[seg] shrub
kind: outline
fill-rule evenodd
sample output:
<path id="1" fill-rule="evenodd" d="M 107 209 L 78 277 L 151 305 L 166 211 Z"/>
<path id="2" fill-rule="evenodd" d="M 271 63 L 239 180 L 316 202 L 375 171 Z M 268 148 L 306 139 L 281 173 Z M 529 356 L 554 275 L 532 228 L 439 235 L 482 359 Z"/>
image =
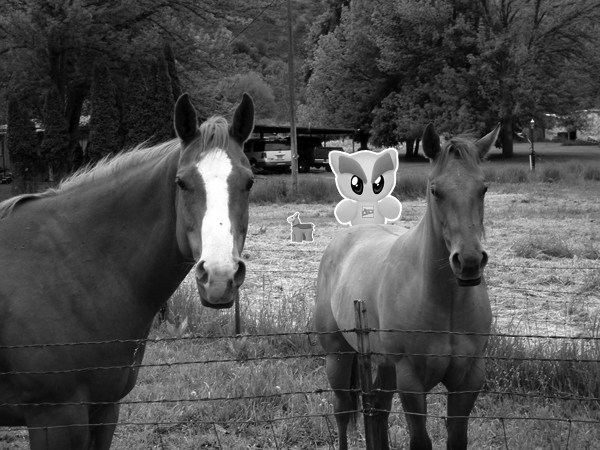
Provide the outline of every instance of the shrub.
<path id="1" fill-rule="evenodd" d="M 519 240 L 513 245 L 513 249 L 518 256 L 526 258 L 536 258 L 541 255 L 545 255 L 553 257 L 568 258 L 572 258 L 574 255 L 573 251 L 569 248 L 565 241 L 557 236 L 551 235 L 540 235 L 536 236 L 530 235 L 529 237 Z"/>
<path id="2" fill-rule="evenodd" d="M 499 183 L 524 183 L 529 181 L 529 177 L 527 171 L 521 168 L 515 167 L 507 167 L 497 172 L 495 181 Z"/>
<path id="3" fill-rule="evenodd" d="M 583 177 L 585 180 L 589 180 L 600 181 L 600 167 L 594 166 L 587 166 L 583 172 Z"/>
<path id="4" fill-rule="evenodd" d="M 540 180 L 544 182 L 554 182 L 562 180 L 563 177 L 560 169 L 556 167 L 550 166 L 544 166 L 540 172 Z"/>
<path id="5" fill-rule="evenodd" d="M 561 142 L 561 146 L 594 146 L 598 145 L 598 142 L 581 140 L 577 139 L 573 141 L 563 141 Z"/>

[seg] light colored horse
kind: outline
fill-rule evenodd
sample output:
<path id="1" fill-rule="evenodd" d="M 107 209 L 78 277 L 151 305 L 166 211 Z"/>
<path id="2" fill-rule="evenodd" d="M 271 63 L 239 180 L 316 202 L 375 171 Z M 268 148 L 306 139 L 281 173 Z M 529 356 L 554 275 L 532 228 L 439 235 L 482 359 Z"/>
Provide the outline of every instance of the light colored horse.
<path id="1" fill-rule="evenodd" d="M 0 426 L 28 426 L 32 450 L 109 450 L 118 419 L 119 401 L 134 388 L 153 318 L 192 268 L 202 304 L 212 308 L 230 307 L 245 276 L 245 266 L 240 256 L 244 245 L 248 222 L 249 191 L 253 182 L 252 170 L 243 152 L 243 144 L 253 130 L 254 103 L 245 93 L 230 126 L 223 117 L 213 117 L 198 127 L 197 115 L 186 93 L 176 103 L 174 122 L 179 139 L 151 148 L 140 148 L 107 160 L 64 181 L 58 189 L 10 199 L 0 204 Z"/>
<path id="2" fill-rule="evenodd" d="M 387 422 L 394 392 L 399 392 L 409 428 L 411 450 L 433 448 L 426 429 L 426 394 L 441 381 L 448 389 L 448 449 L 466 449 L 468 418 L 485 378 L 483 357 L 491 325 L 491 311 L 483 271 L 488 259 L 480 241 L 483 233 L 484 196 L 487 189 L 483 172 L 479 164 L 497 138 L 499 127 L 476 143 L 455 137 L 441 148 L 438 136 L 430 124 L 425 130 L 422 141 L 424 152 L 433 161 L 428 183 L 426 214 L 412 230 L 390 225 L 357 225 L 340 232 L 327 247 L 321 261 L 318 275 L 316 308 L 314 318 L 319 341 L 326 353 L 326 372 L 335 396 L 335 408 L 340 450 L 347 450 L 347 428 L 352 411 L 357 409 L 356 398 L 350 392 L 355 386 L 357 340 L 356 333 L 339 331 L 355 328 L 353 299 L 365 301 L 370 328 L 384 331 L 369 333 L 370 345 L 378 370 L 375 385 L 378 390 L 375 401 L 377 430 L 383 449 L 388 449 Z"/>
<path id="3" fill-rule="evenodd" d="M 313 242 L 314 223 L 302 223 L 299 217 L 299 212 L 297 212 L 287 218 L 287 222 L 291 224 L 291 241 L 295 243 L 308 242 Z"/>

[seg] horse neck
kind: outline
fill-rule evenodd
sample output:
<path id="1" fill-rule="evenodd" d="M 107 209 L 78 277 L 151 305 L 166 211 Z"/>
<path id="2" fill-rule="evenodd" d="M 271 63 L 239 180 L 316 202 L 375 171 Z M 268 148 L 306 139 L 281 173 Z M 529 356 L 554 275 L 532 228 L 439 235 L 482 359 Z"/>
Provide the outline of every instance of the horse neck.
<path id="1" fill-rule="evenodd" d="M 177 168 L 179 151 L 160 156 L 160 161 L 150 160 L 141 163 L 137 166 L 94 180 L 71 191 L 57 196 L 57 202 L 67 201 L 74 216 L 68 218 L 69 226 L 77 236 L 87 236 L 86 257 L 95 258 L 101 272 L 105 272 L 113 280 L 124 285 L 136 298 L 119 297 L 118 301 L 137 303 L 140 315 L 151 319 L 182 281 L 190 268 L 179 251 L 176 238 L 175 175 Z"/>
<path id="2" fill-rule="evenodd" d="M 430 194 L 427 194 L 427 208 L 424 216 L 415 228 L 415 233 L 419 234 L 419 239 L 412 240 L 420 246 L 419 252 L 421 256 L 419 261 L 421 272 L 424 276 L 433 278 L 439 281 L 440 271 L 444 277 L 449 277 L 453 278 L 454 276 L 449 264 L 450 253 L 448 250 L 443 236 L 437 233 L 433 217 Z M 439 284 L 436 281 L 435 285 Z"/>

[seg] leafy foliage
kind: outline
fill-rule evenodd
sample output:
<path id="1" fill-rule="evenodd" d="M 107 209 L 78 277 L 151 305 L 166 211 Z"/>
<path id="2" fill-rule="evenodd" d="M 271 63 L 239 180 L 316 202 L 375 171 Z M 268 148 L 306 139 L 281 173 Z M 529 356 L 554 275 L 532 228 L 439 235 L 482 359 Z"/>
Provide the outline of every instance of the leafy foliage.
<path id="1" fill-rule="evenodd" d="M 108 155 L 114 154 L 119 152 L 121 148 L 119 129 L 120 116 L 116 101 L 116 88 L 112 81 L 112 77 L 107 65 L 103 63 L 100 63 L 95 66 L 91 90 L 91 94 L 90 143 L 88 147 L 89 160 L 95 162 Z"/>
<path id="2" fill-rule="evenodd" d="M 37 144 L 36 129 L 34 124 L 29 117 L 27 111 L 16 99 L 11 98 L 8 106 L 6 143 L 12 165 L 12 172 L 18 179 L 26 181 L 31 179 L 36 172 L 37 160 Z"/>
<path id="3" fill-rule="evenodd" d="M 52 88 L 47 94 L 44 106 L 43 113 L 44 136 L 41 145 L 41 152 L 42 160 L 48 165 L 50 172 L 50 181 L 57 181 L 70 171 L 71 167 L 71 159 L 68 154 L 69 141 L 68 138 L 68 124 L 64 116 L 64 105 L 62 97 L 56 88 Z"/>
<path id="4" fill-rule="evenodd" d="M 512 155 L 512 132 L 533 116 L 540 124 L 544 113 L 564 114 L 593 105 L 600 100 L 597 71 L 600 58 L 595 50 L 600 42 L 600 33 L 596 25 L 600 16 L 600 0 L 573 2 L 562 0 L 485 0 L 480 2 L 440 0 L 376 0 L 372 2 L 353 0 L 342 11 L 340 24 L 331 31 L 324 30 L 311 56 L 308 85 L 309 99 L 303 115 L 324 125 L 354 126 L 369 130 L 374 141 L 387 145 L 419 136 L 425 123 L 434 122 L 437 129 L 455 134 L 469 130 L 479 133 L 490 129 L 500 120 L 503 125 L 502 141 L 505 155 Z"/>
<path id="5" fill-rule="evenodd" d="M 172 88 L 172 81 L 168 72 L 167 61 L 161 54 L 153 64 L 153 81 L 151 94 L 153 99 L 152 106 L 152 112 L 154 133 L 153 138 L 154 143 L 162 143 L 175 137 L 173 126 L 173 112 L 175 103 Z"/>

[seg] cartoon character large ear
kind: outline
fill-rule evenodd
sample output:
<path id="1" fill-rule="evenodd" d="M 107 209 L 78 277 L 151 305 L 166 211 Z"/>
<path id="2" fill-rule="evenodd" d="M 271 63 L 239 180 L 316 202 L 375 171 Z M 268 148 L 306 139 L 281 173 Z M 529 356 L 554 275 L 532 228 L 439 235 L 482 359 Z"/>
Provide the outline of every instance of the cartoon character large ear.
<path id="1" fill-rule="evenodd" d="M 255 112 L 254 103 L 251 97 L 246 93 L 244 93 L 240 104 L 235 111 L 233 118 L 233 122 L 230 128 L 231 135 L 238 140 L 240 144 L 243 144 L 248 138 L 252 132 L 254 125 L 254 114 Z"/>
<path id="2" fill-rule="evenodd" d="M 347 153 L 341 151 L 335 150 L 334 150 L 329 153 L 329 163 L 332 170 L 337 177 L 340 173 L 339 168 L 339 161 L 341 156 L 345 156 L 346 154 Z"/>
<path id="3" fill-rule="evenodd" d="M 197 115 L 195 109 L 192 104 L 187 93 L 183 93 L 179 98 L 176 103 L 174 110 L 174 126 L 178 137 L 184 142 L 189 142 L 196 134 L 198 130 Z"/>
<path id="4" fill-rule="evenodd" d="M 423 150 L 426 156 L 432 160 L 436 158 L 439 153 L 441 149 L 439 136 L 436 132 L 432 123 L 429 123 L 426 127 L 423 134 L 422 138 L 422 142 Z"/>
<path id="5" fill-rule="evenodd" d="M 379 173 L 383 173 L 388 170 L 396 171 L 398 167 L 398 151 L 394 148 L 389 148 L 384 150 L 379 153 L 377 162 L 375 163 L 375 167 L 380 166 L 387 169 L 385 171 L 381 170 L 377 171 Z M 391 159 L 392 168 L 389 168 L 389 163 Z M 376 171 L 374 168 L 374 172 Z"/>
<path id="6" fill-rule="evenodd" d="M 492 147 L 496 141 L 498 137 L 499 133 L 501 129 L 501 123 L 498 123 L 496 127 L 489 133 L 485 136 L 479 140 L 475 142 L 476 147 L 478 148 L 479 154 L 482 160 Z"/>

